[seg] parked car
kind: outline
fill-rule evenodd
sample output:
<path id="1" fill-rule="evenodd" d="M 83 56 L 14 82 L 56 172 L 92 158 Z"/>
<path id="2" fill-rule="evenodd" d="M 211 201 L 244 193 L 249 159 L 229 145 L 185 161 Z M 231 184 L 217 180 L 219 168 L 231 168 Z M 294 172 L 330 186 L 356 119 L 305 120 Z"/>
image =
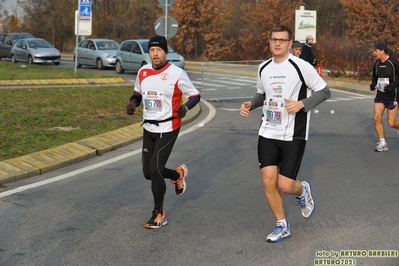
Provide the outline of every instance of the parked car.
<path id="1" fill-rule="evenodd" d="M 11 50 L 11 60 L 14 64 L 19 61 L 28 62 L 29 64 L 38 63 L 54 63 L 55 65 L 59 65 L 61 60 L 61 54 L 59 50 L 54 47 L 54 46 L 44 39 L 40 38 L 27 38 L 18 40 Z"/>
<path id="2" fill-rule="evenodd" d="M 122 73 L 126 70 L 138 71 L 143 65 L 151 63 L 150 57 L 148 53 L 148 45 L 149 39 L 133 39 L 131 40 L 126 40 L 122 42 L 116 54 L 116 69 L 117 73 Z M 185 61 L 183 57 L 175 52 L 168 44 L 167 62 L 168 61 L 184 69 L 185 65 Z"/>
<path id="3" fill-rule="evenodd" d="M 11 49 L 14 44 L 20 39 L 25 38 L 33 38 L 33 35 L 29 33 L 0 33 L 0 61 L 2 57 L 3 58 L 11 58 Z"/>
<path id="4" fill-rule="evenodd" d="M 83 65 L 91 66 L 95 66 L 99 69 L 103 69 L 106 67 L 115 67 L 116 56 L 116 52 L 119 46 L 119 45 L 116 41 L 109 39 L 86 39 L 79 42 L 77 49 L 77 66 L 79 69 Z M 74 50 L 74 61 L 76 58 Z"/>

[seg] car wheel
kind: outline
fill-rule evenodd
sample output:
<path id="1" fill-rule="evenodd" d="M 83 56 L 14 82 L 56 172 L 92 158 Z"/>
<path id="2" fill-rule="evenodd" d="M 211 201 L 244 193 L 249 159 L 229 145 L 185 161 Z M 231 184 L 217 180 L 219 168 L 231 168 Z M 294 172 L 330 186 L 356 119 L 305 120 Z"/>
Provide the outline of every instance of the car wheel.
<path id="1" fill-rule="evenodd" d="M 120 74 L 123 74 L 125 70 L 124 70 L 120 61 L 116 61 L 116 72 Z"/>
<path id="2" fill-rule="evenodd" d="M 81 68 L 82 67 L 82 63 L 81 65 L 78 58 L 77 61 L 77 68 Z"/>
<path id="3" fill-rule="evenodd" d="M 11 58 L 12 63 L 17 63 L 17 62 L 16 58 L 14 54 L 13 55 L 12 53 Z"/>
<path id="4" fill-rule="evenodd" d="M 102 70 L 104 69 L 104 66 L 102 61 L 99 57 L 96 61 L 96 63 L 97 69 Z"/>
<path id="5" fill-rule="evenodd" d="M 147 64 L 144 60 L 141 64 L 141 68 L 142 67 Z"/>
<path id="6" fill-rule="evenodd" d="M 56 62 L 56 63 L 53 64 L 55 65 L 60 65 L 60 62 Z"/>
<path id="7" fill-rule="evenodd" d="M 28 58 L 28 64 L 33 64 L 33 59 L 31 55 L 29 55 Z"/>

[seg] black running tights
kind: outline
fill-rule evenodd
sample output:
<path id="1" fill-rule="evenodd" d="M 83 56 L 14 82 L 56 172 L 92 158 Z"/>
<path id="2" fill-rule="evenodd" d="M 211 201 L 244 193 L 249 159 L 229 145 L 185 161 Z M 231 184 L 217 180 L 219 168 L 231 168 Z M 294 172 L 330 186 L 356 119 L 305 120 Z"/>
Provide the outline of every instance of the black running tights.
<path id="1" fill-rule="evenodd" d="M 180 129 L 171 132 L 163 133 L 153 133 L 144 129 L 143 139 L 142 160 L 144 177 L 148 180 L 151 180 L 151 188 L 154 200 L 154 210 L 163 211 L 163 205 L 166 188 L 165 178 L 168 179 L 176 180 L 180 177 L 176 170 L 172 170 L 165 167 L 179 133 Z"/>

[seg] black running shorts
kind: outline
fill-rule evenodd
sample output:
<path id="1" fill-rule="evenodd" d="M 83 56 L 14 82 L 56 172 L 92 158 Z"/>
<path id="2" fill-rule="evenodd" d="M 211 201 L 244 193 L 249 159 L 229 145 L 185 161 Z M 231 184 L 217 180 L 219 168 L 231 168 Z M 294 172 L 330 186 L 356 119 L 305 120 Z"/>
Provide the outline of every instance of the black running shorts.
<path id="1" fill-rule="evenodd" d="M 259 136 L 258 145 L 258 157 L 260 168 L 274 165 L 279 166 L 279 173 L 282 175 L 295 180 L 297 176 L 304 153 L 306 144 L 306 140 L 301 140 L 285 141 L 279 140 L 269 139 Z"/>
<path id="2" fill-rule="evenodd" d="M 386 100 L 381 100 L 381 99 L 376 97 L 374 100 L 374 103 L 383 103 L 386 109 L 387 107 L 389 110 L 393 110 L 396 106 L 397 102 L 394 100 L 390 101 Z"/>

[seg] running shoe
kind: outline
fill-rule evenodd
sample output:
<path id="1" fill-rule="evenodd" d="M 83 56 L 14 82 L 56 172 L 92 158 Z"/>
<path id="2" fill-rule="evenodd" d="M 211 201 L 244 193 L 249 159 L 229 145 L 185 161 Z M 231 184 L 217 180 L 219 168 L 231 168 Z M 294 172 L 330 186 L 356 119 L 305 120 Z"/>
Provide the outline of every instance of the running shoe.
<path id="1" fill-rule="evenodd" d="M 290 230 L 290 226 L 288 222 L 286 227 L 284 224 L 285 223 L 277 222 L 276 225 L 276 227 L 272 233 L 267 236 L 267 242 L 273 243 L 277 243 L 281 242 L 284 238 L 289 238 L 291 237 Z"/>
<path id="2" fill-rule="evenodd" d="M 176 181 L 172 180 L 171 180 L 175 185 L 175 189 L 176 195 L 181 195 L 185 192 L 186 188 L 186 184 L 185 179 L 188 173 L 188 168 L 186 167 L 187 166 L 183 164 L 181 165 L 175 169 L 179 174 L 179 178 Z"/>
<path id="3" fill-rule="evenodd" d="M 150 219 L 145 225 L 144 227 L 147 229 L 158 229 L 162 226 L 166 225 L 168 222 L 166 218 L 166 214 L 165 211 L 159 212 L 161 211 L 153 210 L 152 215 Z"/>
<path id="4" fill-rule="evenodd" d="M 311 194 L 311 187 L 310 183 L 306 181 L 302 181 L 301 183 L 304 190 L 305 190 L 305 194 L 302 198 L 296 197 L 297 201 L 298 201 L 297 205 L 300 205 L 302 214 L 305 218 L 307 218 L 311 216 L 314 210 L 315 206 L 315 204 Z"/>
<path id="5" fill-rule="evenodd" d="M 377 152 L 389 151 L 388 150 L 388 146 L 386 142 L 384 143 L 378 142 L 376 147 L 375 150 Z"/>

